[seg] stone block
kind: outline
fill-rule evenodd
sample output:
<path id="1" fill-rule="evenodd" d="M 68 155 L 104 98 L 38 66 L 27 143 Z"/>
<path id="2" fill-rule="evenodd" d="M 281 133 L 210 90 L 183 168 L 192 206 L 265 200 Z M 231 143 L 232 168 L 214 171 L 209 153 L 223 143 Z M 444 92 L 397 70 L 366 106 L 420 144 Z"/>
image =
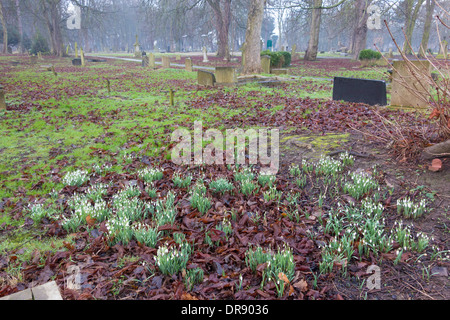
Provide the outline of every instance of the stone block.
<path id="1" fill-rule="evenodd" d="M 34 300 L 63 300 L 59 290 L 59 288 L 55 281 L 52 281 L 40 286 L 35 287 L 31 289 L 32 291 Z"/>
<path id="2" fill-rule="evenodd" d="M 272 74 L 277 75 L 287 75 L 289 74 L 289 70 L 287 69 L 272 69 L 271 72 Z"/>
<path id="3" fill-rule="evenodd" d="M 216 82 L 219 84 L 233 84 L 237 82 L 236 72 L 235 68 L 231 67 L 216 67 L 215 70 L 215 74 Z"/>
<path id="4" fill-rule="evenodd" d="M 429 91 L 429 85 L 427 82 L 427 77 L 431 77 L 431 64 L 427 61 L 422 60 L 420 61 L 410 61 L 421 71 L 412 73 L 405 61 L 394 61 L 393 64 L 392 83 L 391 100 L 391 105 L 396 106 L 414 107 L 421 108 L 425 108 L 429 105 L 426 102 L 419 99 L 404 86 L 402 85 L 402 81 L 406 81 L 414 90 L 422 95 L 427 95 Z"/>
<path id="5" fill-rule="evenodd" d="M 189 72 L 192 72 L 193 71 L 193 67 L 192 60 L 191 58 L 186 58 L 185 61 L 185 70 Z"/>
<path id="6" fill-rule="evenodd" d="M 210 86 L 214 86 L 214 85 L 216 81 L 215 76 L 213 73 L 206 71 L 202 70 L 198 70 L 198 84 L 201 85 Z"/>
<path id="7" fill-rule="evenodd" d="M 33 297 L 31 289 L 28 289 L 12 294 L 11 295 L 0 298 L 0 300 L 24 300 L 28 301 L 29 300 L 33 300 Z"/>
<path id="8" fill-rule="evenodd" d="M 170 58 L 167 56 L 162 56 L 162 67 L 165 68 L 170 68 Z"/>
<path id="9" fill-rule="evenodd" d="M 264 73 L 270 74 L 271 72 L 271 60 L 270 56 L 262 56 L 261 59 L 261 65 Z"/>

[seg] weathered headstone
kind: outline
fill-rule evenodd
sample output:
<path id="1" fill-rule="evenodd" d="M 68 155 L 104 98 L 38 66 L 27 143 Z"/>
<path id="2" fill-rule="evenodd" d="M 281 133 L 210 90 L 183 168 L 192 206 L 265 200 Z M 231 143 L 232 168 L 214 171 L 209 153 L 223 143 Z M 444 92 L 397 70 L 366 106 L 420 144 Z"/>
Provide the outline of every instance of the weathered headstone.
<path id="1" fill-rule="evenodd" d="M 79 58 L 74 59 L 72 61 L 72 65 L 75 66 L 81 66 L 82 64 L 81 59 Z"/>
<path id="2" fill-rule="evenodd" d="M 142 58 L 142 67 L 147 68 L 149 67 L 149 57 L 147 55 L 143 55 Z"/>
<path id="3" fill-rule="evenodd" d="M 261 65 L 264 73 L 270 74 L 271 72 L 271 60 L 270 56 L 262 56 L 261 59 Z"/>
<path id="4" fill-rule="evenodd" d="M 426 102 L 419 99 L 406 88 L 402 83 L 406 83 L 416 92 L 422 95 L 427 95 L 429 91 L 429 85 L 427 82 L 427 78 L 431 77 L 431 65 L 429 61 L 422 60 L 418 61 L 411 61 L 412 64 L 421 71 L 412 73 L 413 68 L 407 66 L 407 62 L 403 61 L 393 61 L 392 85 L 391 96 L 391 105 L 396 106 L 402 106 L 424 108 L 428 106 Z"/>
<path id="5" fill-rule="evenodd" d="M 149 66 L 151 69 L 155 69 L 156 67 L 155 59 L 155 55 L 152 53 L 150 53 L 148 57 L 149 57 Z"/>
<path id="6" fill-rule="evenodd" d="M 236 72 L 235 68 L 231 67 L 216 67 L 215 70 L 215 74 L 216 82 L 222 84 L 235 84 L 237 81 Z"/>
<path id="7" fill-rule="evenodd" d="M 347 102 L 364 103 L 371 105 L 378 105 L 383 106 L 387 105 L 386 83 L 384 81 L 350 78 L 334 77 L 333 100 L 338 101 L 342 100 Z"/>
<path id="8" fill-rule="evenodd" d="M 0 110 L 6 110 L 6 107 L 5 94 L 2 86 L 0 84 Z"/>
<path id="9" fill-rule="evenodd" d="M 162 56 L 162 67 L 165 68 L 170 68 L 170 58 L 167 56 Z"/>
<path id="10" fill-rule="evenodd" d="M 138 35 L 136 35 L 136 43 L 134 45 L 134 55 L 136 58 L 140 58 L 142 55 L 140 51 L 140 46 L 138 38 Z"/>
<path id="11" fill-rule="evenodd" d="M 293 59 L 296 53 L 297 47 L 295 43 L 292 48 L 291 55 L 291 56 Z"/>
<path id="12" fill-rule="evenodd" d="M 185 70 L 191 72 L 193 71 L 193 67 L 192 60 L 191 58 L 186 58 L 185 61 Z"/>
<path id="13" fill-rule="evenodd" d="M 86 65 L 86 63 L 84 53 L 82 48 L 80 46 L 80 52 L 81 64 L 84 68 Z"/>
<path id="14" fill-rule="evenodd" d="M 207 54 L 207 48 L 204 46 L 202 50 L 203 50 L 203 61 L 204 63 L 209 62 Z"/>
<path id="15" fill-rule="evenodd" d="M 201 85 L 210 86 L 214 86 L 214 85 L 216 81 L 215 76 L 213 73 L 206 71 L 202 70 L 198 70 L 198 75 L 197 80 L 198 78 L 198 84 Z"/>
<path id="16" fill-rule="evenodd" d="M 394 57 L 392 48 L 389 48 L 388 54 L 388 58 L 391 59 Z"/>
<path id="17" fill-rule="evenodd" d="M 31 57 L 30 55 L 30 64 L 32 65 L 36 65 L 38 61 L 38 57 L 36 55 L 32 55 Z"/>
<path id="18" fill-rule="evenodd" d="M 271 69 L 271 73 L 275 75 L 288 75 L 289 71 L 290 70 L 283 68 L 279 68 L 281 69 Z"/>

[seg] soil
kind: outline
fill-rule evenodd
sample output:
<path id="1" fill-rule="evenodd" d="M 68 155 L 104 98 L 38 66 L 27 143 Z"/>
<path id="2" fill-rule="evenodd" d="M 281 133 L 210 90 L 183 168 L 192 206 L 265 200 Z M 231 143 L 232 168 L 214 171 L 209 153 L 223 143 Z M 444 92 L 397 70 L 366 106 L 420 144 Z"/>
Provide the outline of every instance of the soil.
<path id="1" fill-rule="evenodd" d="M 292 164 L 300 164 L 303 159 L 317 158 L 322 154 L 333 153 L 344 150 L 353 152 L 362 156 L 355 156 L 354 169 L 370 170 L 374 165 L 381 169 L 386 186 L 394 186 L 393 198 L 397 198 L 402 194 L 418 186 L 425 186 L 426 190 L 436 192 L 432 211 L 424 217 L 414 221 L 413 227 L 415 231 L 433 235 L 436 240 L 445 245 L 445 250 L 449 251 L 450 215 L 450 159 L 443 159 L 443 165 L 441 170 L 437 172 L 430 171 L 427 167 L 431 164 L 418 161 L 401 164 L 394 160 L 388 150 L 378 143 L 373 141 L 369 141 L 362 135 L 349 134 L 337 140 L 335 136 L 322 140 L 328 143 L 318 143 L 318 136 L 297 136 L 293 137 L 285 136 L 281 148 L 282 152 L 281 166 L 285 168 Z M 441 261 L 430 262 L 426 257 L 422 257 L 419 263 L 406 263 L 395 265 L 390 261 L 383 261 L 381 266 L 381 290 L 361 290 L 361 283 L 353 278 L 338 277 L 331 280 L 336 291 L 345 299 L 404 300 L 450 300 L 450 284 L 448 276 L 434 275 L 429 276 L 423 268 L 427 267 L 431 275 L 432 270 L 437 271 L 439 267 L 450 269 L 450 263 Z M 416 256 L 409 258 L 411 262 L 416 260 Z"/>

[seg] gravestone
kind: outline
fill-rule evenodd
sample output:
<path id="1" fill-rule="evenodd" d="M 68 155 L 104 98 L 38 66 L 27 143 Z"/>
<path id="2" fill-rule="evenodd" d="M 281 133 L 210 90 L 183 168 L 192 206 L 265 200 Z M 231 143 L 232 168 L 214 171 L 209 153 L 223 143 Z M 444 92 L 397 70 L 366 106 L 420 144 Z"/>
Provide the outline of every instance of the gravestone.
<path id="1" fill-rule="evenodd" d="M 275 75 L 288 75 L 289 72 L 288 69 L 282 68 L 278 69 L 271 69 L 271 73 Z"/>
<path id="2" fill-rule="evenodd" d="M 80 66 L 82 65 L 81 58 L 77 58 L 72 60 L 72 65 L 75 66 Z"/>
<path id="3" fill-rule="evenodd" d="M 262 56 L 261 59 L 261 65 L 264 73 L 270 74 L 271 72 L 271 60 L 270 56 Z"/>
<path id="4" fill-rule="evenodd" d="M 333 100 L 338 101 L 342 100 L 348 102 L 363 103 L 371 105 L 378 105 L 383 106 L 387 105 L 387 100 L 386 85 L 385 81 L 350 78 L 334 77 Z"/>
<path id="5" fill-rule="evenodd" d="M 147 68 L 149 67 L 149 57 L 145 55 L 143 55 L 142 60 L 142 67 Z"/>
<path id="6" fill-rule="evenodd" d="M 30 55 L 30 64 L 32 65 L 36 65 L 38 61 L 38 57 L 36 55 L 32 55 L 31 57 Z"/>
<path id="7" fill-rule="evenodd" d="M 162 56 L 162 67 L 165 68 L 170 68 L 170 58 L 167 56 Z"/>
<path id="8" fill-rule="evenodd" d="M 136 43 L 134 45 L 134 55 L 137 59 L 138 58 L 142 57 L 142 55 L 140 51 L 140 46 L 138 38 L 138 35 L 136 35 Z"/>
<path id="9" fill-rule="evenodd" d="M 292 59 L 294 59 L 294 55 L 295 57 L 297 47 L 295 43 L 292 48 L 291 55 Z"/>
<path id="10" fill-rule="evenodd" d="M 81 64 L 84 68 L 86 65 L 86 63 L 83 49 L 81 47 L 80 50 L 80 56 L 81 60 Z"/>
<path id="11" fill-rule="evenodd" d="M 420 71 L 415 77 L 406 63 L 406 61 L 393 61 L 392 85 L 391 96 L 391 105 L 396 106 L 400 106 L 424 108 L 429 107 L 426 102 L 419 99 L 406 88 L 402 84 L 402 82 L 407 82 L 410 87 L 414 88 L 414 91 L 418 92 L 422 95 L 428 94 L 429 90 L 429 85 L 427 82 L 427 76 L 431 78 L 431 65 L 429 61 L 422 60 L 420 61 L 411 61 Z"/>
<path id="12" fill-rule="evenodd" d="M 192 72 L 193 71 L 193 67 L 192 60 L 191 58 L 186 58 L 185 61 L 185 70 L 189 72 Z"/>
<path id="13" fill-rule="evenodd" d="M 2 86 L 0 84 L 0 110 L 6 110 L 6 107 L 5 94 Z"/>
<path id="14" fill-rule="evenodd" d="M 392 59 L 394 57 L 392 48 L 389 48 L 388 57 L 390 59 Z"/>
<path id="15" fill-rule="evenodd" d="M 215 74 L 216 82 L 222 84 L 235 84 L 237 81 L 236 72 L 235 68 L 231 67 L 216 67 L 215 70 Z"/>
<path id="16" fill-rule="evenodd" d="M 198 75 L 197 80 L 198 78 L 198 84 L 201 85 L 210 86 L 214 86 L 214 85 L 216 81 L 215 76 L 213 73 L 206 71 L 202 70 L 198 70 Z"/>
<path id="17" fill-rule="evenodd" d="M 148 57 L 149 57 L 149 67 L 152 69 L 156 69 L 155 56 L 153 53 L 150 53 Z"/>
<path id="18" fill-rule="evenodd" d="M 204 63 L 209 62 L 207 54 L 207 48 L 204 46 L 202 50 L 203 50 L 203 61 Z"/>

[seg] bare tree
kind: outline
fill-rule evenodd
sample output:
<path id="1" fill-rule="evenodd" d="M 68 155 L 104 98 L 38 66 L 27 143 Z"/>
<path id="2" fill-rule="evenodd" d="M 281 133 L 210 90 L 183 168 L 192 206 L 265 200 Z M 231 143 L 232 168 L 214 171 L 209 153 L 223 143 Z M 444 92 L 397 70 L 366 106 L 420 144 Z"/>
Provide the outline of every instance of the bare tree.
<path id="1" fill-rule="evenodd" d="M 322 10 L 322 6 L 323 0 L 314 0 L 314 7 L 312 10 L 312 14 L 310 30 L 310 36 L 307 49 L 305 53 L 304 60 L 312 61 L 316 60 L 318 51 L 319 39 L 320 33 L 320 29 Z"/>
<path id="2" fill-rule="evenodd" d="M 428 49 L 428 45 L 429 41 L 431 27 L 433 14 L 435 7 L 435 2 L 432 0 L 426 0 L 426 15 L 424 24 L 424 28 L 421 43 L 421 53 L 420 51 L 421 56 L 425 56 Z"/>
<path id="3" fill-rule="evenodd" d="M 358 59 L 360 51 L 366 48 L 367 34 L 367 27 L 368 13 L 367 8 L 371 5 L 372 0 L 356 0 L 355 3 L 356 16 L 355 19 L 355 25 L 353 31 L 351 48 L 353 59 Z"/>
<path id="4" fill-rule="evenodd" d="M 232 0 L 207 0 L 208 4 L 212 7 L 215 15 L 215 20 L 216 28 L 218 36 L 218 52 L 216 56 L 226 58 L 228 61 L 230 57 L 229 42 L 229 32 L 231 20 L 231 4 Z"/>
<path id="5" fill-rule="evenodd" d="M 3 12 L 3 8 L 2 1 L 0 0 L 0 21 L 2 25 L 3 31 L 3 53 L 5 54 L 7 53 L 8 41 L 8 34 L 5 17 Z"/>
<path id="6" fill-rule="evenodd" d="M 261 58 L 260 54 L 261 50 L 261 36 L 262 24 L 264 16 L 264 11 L 266 0 L 251 0 L 248 15 L 248 19 L 246 33 L 246 37 L 244 45 L 243 54 L 243 59 L 244 63 L 243 68 L 243 75 L 249 74 L 260 73 L 262 72 L 261 63 Z"/>

